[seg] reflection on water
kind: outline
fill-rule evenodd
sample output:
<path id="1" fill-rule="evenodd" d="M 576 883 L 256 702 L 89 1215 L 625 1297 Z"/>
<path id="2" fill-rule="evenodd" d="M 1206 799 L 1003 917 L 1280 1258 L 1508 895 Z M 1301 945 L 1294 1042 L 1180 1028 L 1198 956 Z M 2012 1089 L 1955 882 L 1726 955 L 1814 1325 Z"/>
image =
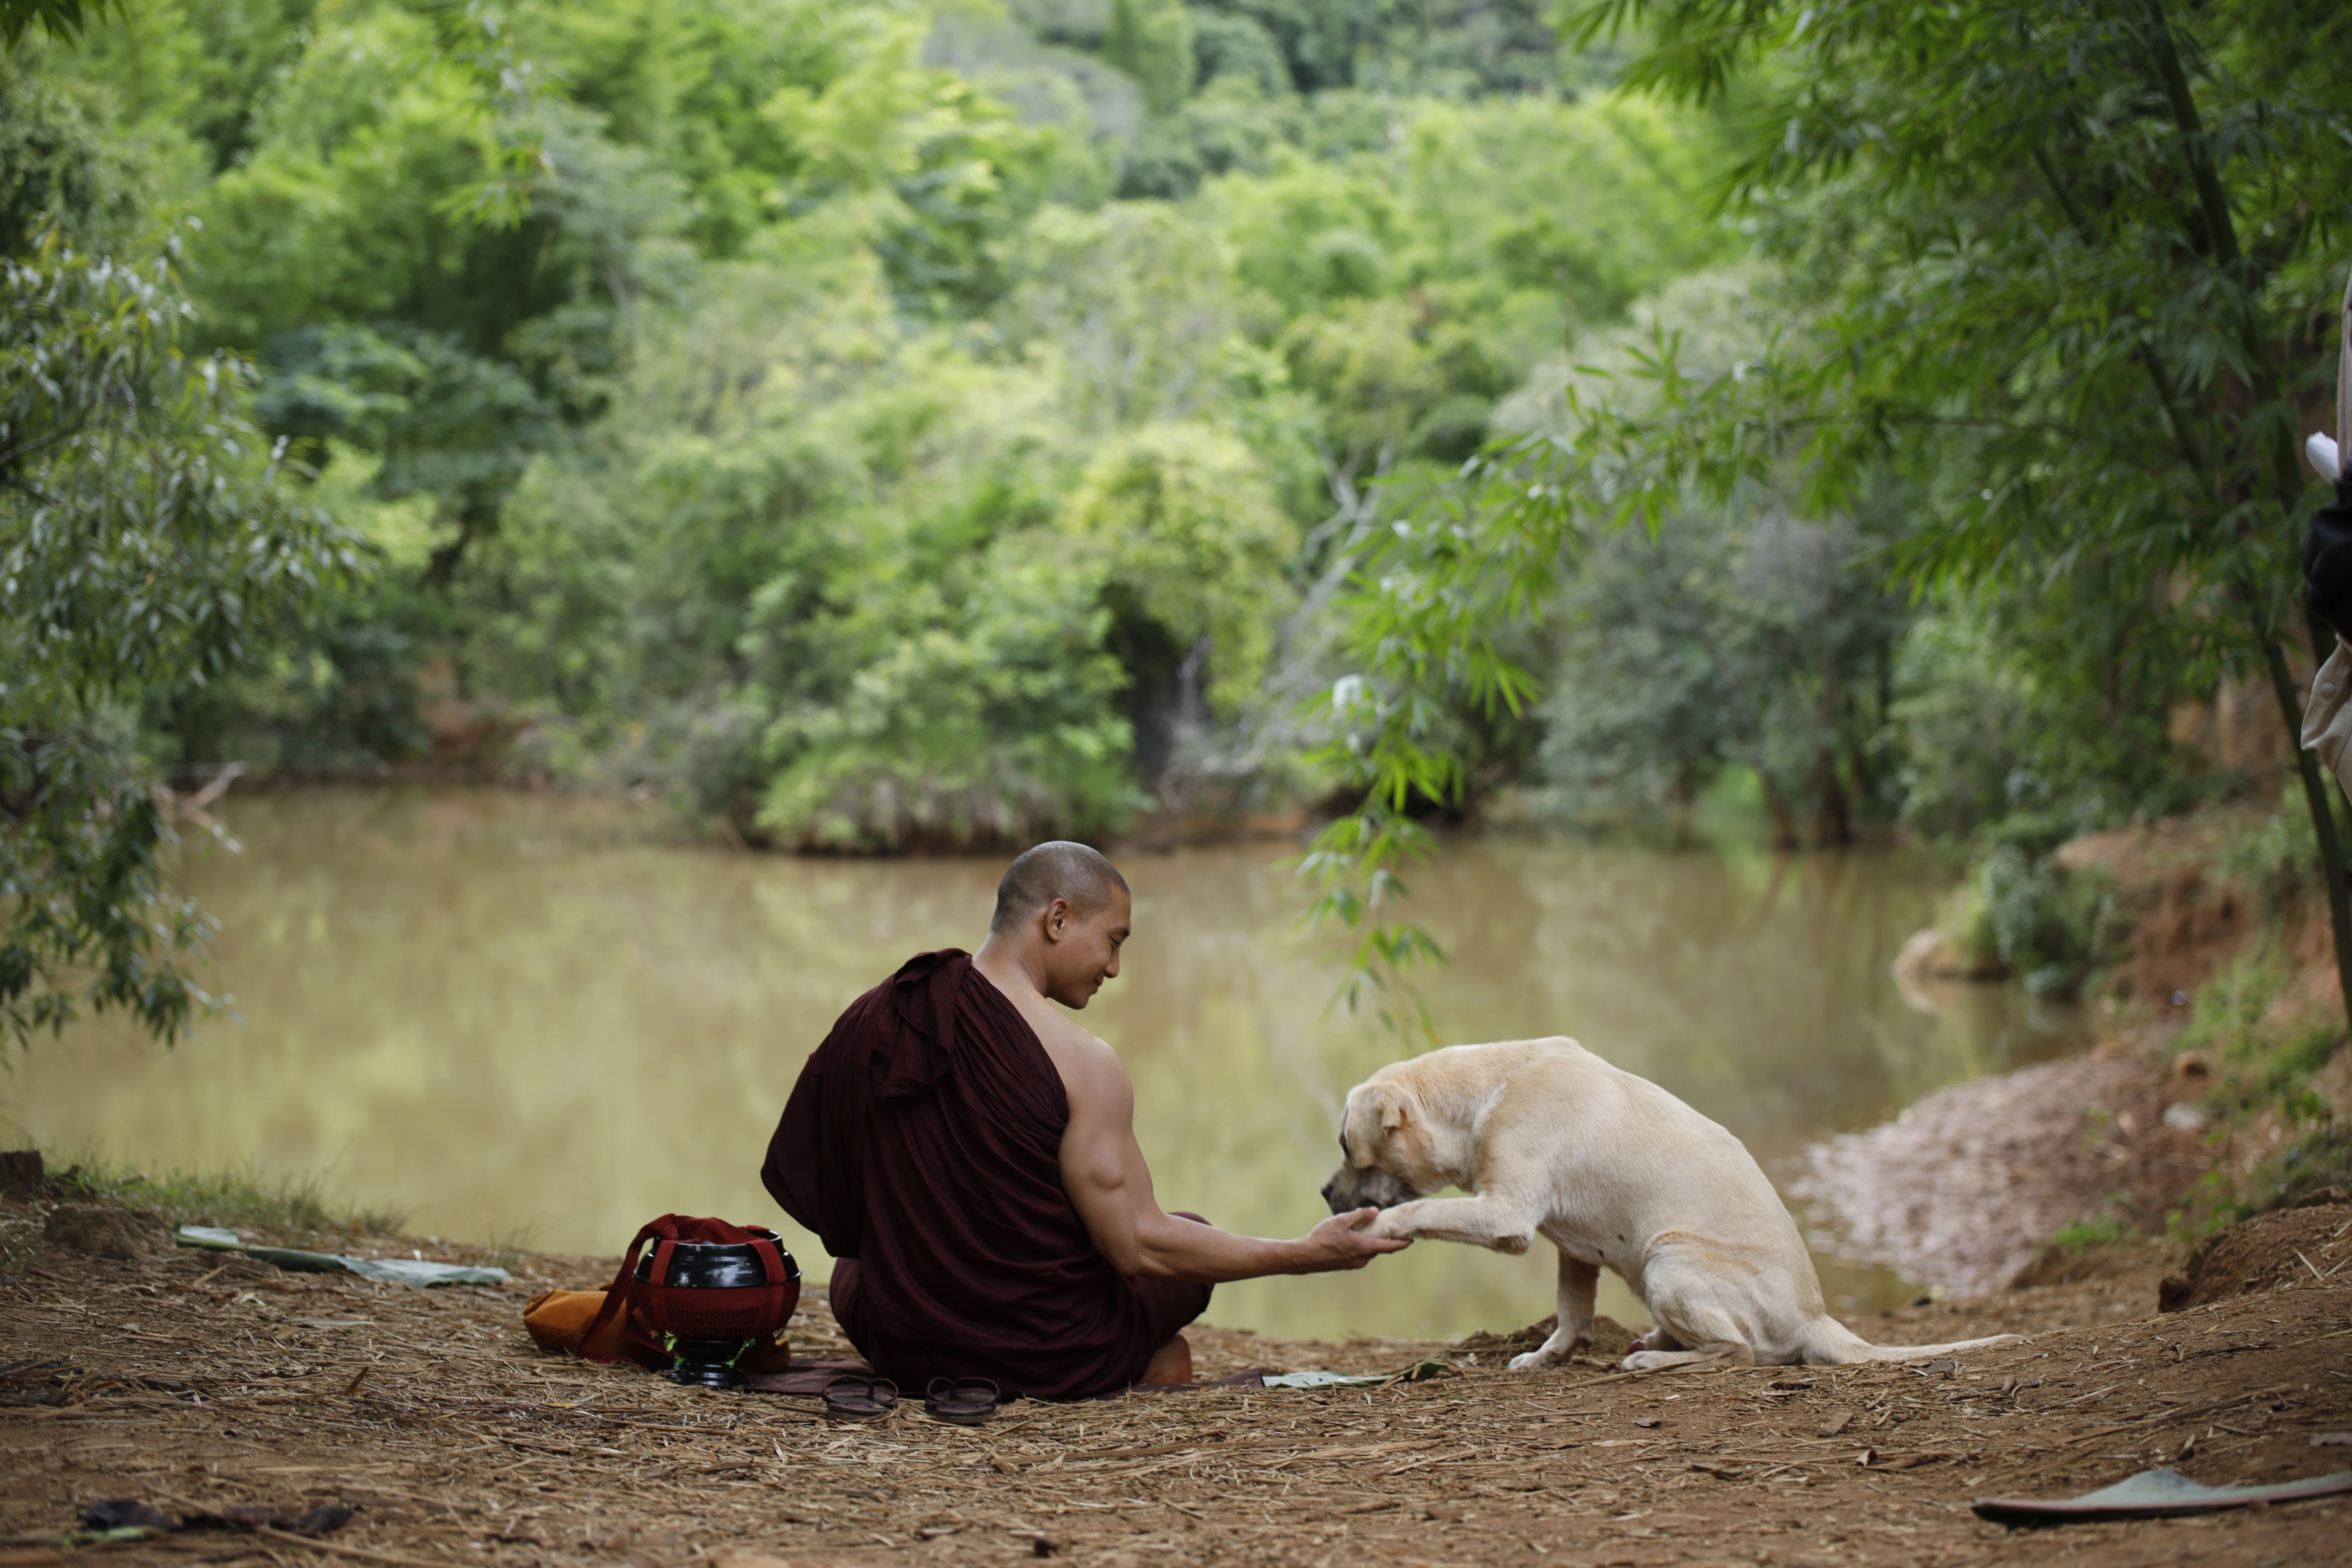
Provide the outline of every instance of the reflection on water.
<path id="1" fill-rule="evenodd" d="M 185 880 L 223 925 L 214 977 L 238 1010 L 167 1053 L 110 1026 L 37 1046 L 3 1085 L 0 1117 L 51 1151 L 94 1150 L 163 1170 L 251 1163 L 265 1171 L 331 1168 L 330 1189 L 367 1204 L 404 1205 L 417 1231 L 608 1254 L 661 1211 L 776 1219 L 755 1172 L 797 1068 L 842 1007 L 917 950 L 978 943 L 1000 866 L 987 860 L 812 861 L 659 845 L 607 805 L 408 786 L 255 794 L 228 806 L 243 854 L 193 853 Z M 1455 847 L 1412 878 L 1415 907 L 1453 956 L 1424 993 L 1447 1041 L 1562 1033 L 1674 1091 L 1742 1136 L 1775 1173 L 1809 1137 L 1874 1122 L 1942 1084 L 2063 1049 L 2072 1026 L 1981 988 L 1941 1016 L 1906 1006 L 1887 974 L 1900 941 L 1926 920 L 1937 888 L 1926 870 L 1879 854 L 1772 858 L 1491 841 Z M 1334 975 L 1293 926 L 1299 898 L 1276 845 L 1123 857 L 1138 901 L 1123 973 L 1086 1014 L 1134 1073 L 1140 1137 L 1164 1202 L 1259 1235 L 1296 1235 L 1317 1220 L 1344 1091 L 1399 1050 L 1367 1024 L 1325 1014 Z M 1352 1275 L 1220 1287 L 1211 1318 L 1281 1335 L 1455 1334 L 1528 1322 L 1549 1311 L 1550 1249 L 1514 1259 L 1429 1242 Z M 1904 1292 L 1900 1280 L 1824 1263 L 1832 1301 L 1872 1309 Z M 783 1226 L 796 1252 L 817 1260 L 814 1237 Z M 1633 1310 L 1612 1279 L 1602 1310 Z"/>

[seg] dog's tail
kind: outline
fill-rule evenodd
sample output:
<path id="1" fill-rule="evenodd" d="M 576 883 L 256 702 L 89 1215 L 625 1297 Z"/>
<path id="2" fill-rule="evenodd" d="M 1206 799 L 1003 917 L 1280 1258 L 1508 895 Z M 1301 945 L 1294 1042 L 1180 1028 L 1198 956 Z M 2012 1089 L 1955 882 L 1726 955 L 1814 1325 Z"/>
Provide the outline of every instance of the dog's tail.
<path id="1" fill-rule="evenodd" d="M 1843 1364 L 1928 1360 L 1949 1353 L 1992 1347 L 2020 1342 L 2024 1336 L 2010 1333 L 1928 1345 L 1886 1346 L 1867 1342 L 1825 1315 L 1814 1323 L 1802 1356 L 1806 1364 Z"/>

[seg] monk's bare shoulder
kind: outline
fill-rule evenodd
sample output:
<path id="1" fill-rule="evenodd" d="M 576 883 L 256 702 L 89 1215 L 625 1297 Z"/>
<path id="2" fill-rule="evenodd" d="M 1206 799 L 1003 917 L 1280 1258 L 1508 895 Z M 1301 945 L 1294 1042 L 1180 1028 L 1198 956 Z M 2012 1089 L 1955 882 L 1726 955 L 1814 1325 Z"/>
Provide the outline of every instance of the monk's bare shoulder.
<path id="1" fill-rule="evenodd" d="M 1091 1100 L 1103 1094 L 1132 1093 L 1123 1064 L 1109 1044 L 1057 1014 L 1033 1023 L 1042 1044 L 1054 1062 L 1075 1105 L 1082 1100 Z"/>

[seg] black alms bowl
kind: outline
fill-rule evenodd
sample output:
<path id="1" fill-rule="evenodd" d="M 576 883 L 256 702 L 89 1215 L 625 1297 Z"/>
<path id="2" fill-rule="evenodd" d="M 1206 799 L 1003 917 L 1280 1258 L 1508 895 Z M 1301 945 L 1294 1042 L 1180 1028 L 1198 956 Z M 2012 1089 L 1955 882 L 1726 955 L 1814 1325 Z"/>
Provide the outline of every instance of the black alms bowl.
<path id="1" fill-rule="evenodd" d="M 776 1243 L 788 1279 L 779 1317 L 764 1287 L 767 1282 L 758 1251 L 749 1244 L 680 1242 L 674 1245 L 663 1279 L 663 1327 L 669 1335 L 674 1363 L 667 1375 L 679 1384 L 715 1387 L 735 1386 L 744 1380 L 733 1363 L 754 1341 L 766 1337 L 788 1320 L 798 1297 L 801 1270 L 775 1231 L 749 1226 L 752 1235 Z M 641 1255 L 635 1272 L 638 1279 L 648 1281 L 656 1248 Z"/>
<path id="2" fill-rule="evenodd" d="M 667 1276 L 660 1283 L 670 1289 L 712 1289 L 761 1287 L 766 1281 L 757 1252 L 751 1245 L 680 1241 L 674 1246 Z M 796 1262 L 782 1244 L 780 1234 L 763 1227 L 746 1227 L 751 1235 L 777 1243 L 789 1279 L 797 1284 L 802 1277 Z M 648 1280 L 656 1249 L 649 1247 L 639 1259 L 635 1276 Z"/>

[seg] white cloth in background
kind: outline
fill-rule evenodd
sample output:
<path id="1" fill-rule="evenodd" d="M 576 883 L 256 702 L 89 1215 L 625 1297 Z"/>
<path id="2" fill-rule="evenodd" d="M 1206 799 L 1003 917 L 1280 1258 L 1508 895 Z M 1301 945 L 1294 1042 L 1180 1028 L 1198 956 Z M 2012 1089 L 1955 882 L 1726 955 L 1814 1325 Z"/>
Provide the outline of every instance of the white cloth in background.
<path id="1" fill-rule="evenodd" d="M 2315 675 L 2304 714 L 2301 742 L 2304 750 L 2315 751 L 2348 792 L 2352 792 L 2352 772 L 2347 772 L 2347 752 L 2352 750 L 2352 653 L 2340 639 Z"/>

